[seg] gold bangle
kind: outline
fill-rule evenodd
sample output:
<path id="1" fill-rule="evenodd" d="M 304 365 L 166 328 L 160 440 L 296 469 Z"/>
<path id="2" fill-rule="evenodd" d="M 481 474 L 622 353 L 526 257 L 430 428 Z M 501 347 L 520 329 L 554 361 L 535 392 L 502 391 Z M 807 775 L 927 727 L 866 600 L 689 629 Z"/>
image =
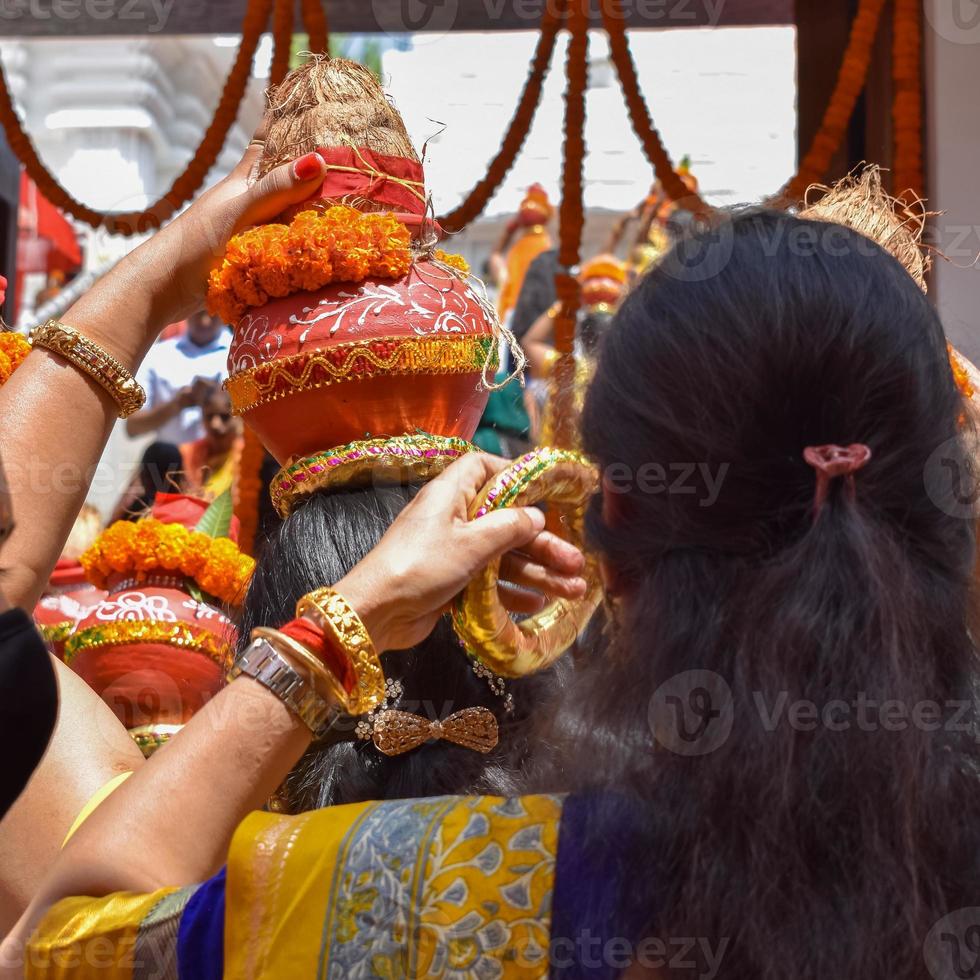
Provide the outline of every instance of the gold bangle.
<path id="1" fill-rule="evenodd" d="M 102 347 L 85 337 L 76 330 L 55 319 L 51 319 L 33 330 L 30 338 L 33 346 L 47 349 L 59 355 L 97 382 L 113 399 L 118 405 L 120 418 L 125 418 L 142 408 L 146 398 L 145 391 L 126 368 Z"/>
<path id="2" fill-rule="evenodd" d="M 296 661 L 310 671 L 314 678 L 322 681 L 329 697 L 347 711 L 348 696 L 335 676 L 318 658 L 298 641 L 282 632 L 268 627 L 255 627 L 251 634 L 252 639 L 265 639 L 278 651 L 288 658 Z M 317 693 L 323 695 L 318 688 Z"/>
<path id="3" fill-rule="evenodd" d="M 586 596 L 576 600 L 558 598 L 534 615 L 515 623 L 503 605 L 498 595 L 500 557 L 479 572 L 452 604 L 453 626 L 467 653 L 501 677 L 521 677 L 549 667 L 571 646 L 590 619 L 602 598 L 602 587 L 595 561 L 588 558 L 584 574 L 587 584 Z M 584 510 L 588 500 L 598 490 L 598 471 L 578 453 L 541 447 L 530 452 L 488 482 L 471 505 L 470 520 L 507 506 L 529 506 L 545 499 L 558 510 L 569 531 L 571 543 L 581 547 Z"/>
<path id="4" fill-rule="evenodd" d="M 296 617 L 306 616 L 316 621 L 323 629 L 331 634 L 351 661 L 356 679 L 355 688 L 347 695 L 349 703 L 348 713 L 354 715 L 366 714 L 379 706 L 385 699 L 385 679 L 382 667 L 373 643 L 358 615 L 343 596 L 329 588 L 321 588 L 302 597 L 296 605 Z"/>

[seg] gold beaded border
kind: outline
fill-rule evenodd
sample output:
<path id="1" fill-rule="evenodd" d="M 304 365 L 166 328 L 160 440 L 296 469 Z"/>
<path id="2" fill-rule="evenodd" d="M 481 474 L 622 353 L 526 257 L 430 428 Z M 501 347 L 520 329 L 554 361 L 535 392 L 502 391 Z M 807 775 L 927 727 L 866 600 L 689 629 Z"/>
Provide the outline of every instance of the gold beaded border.
<path id="1" fill-rule="evenodd" d="M 64 661 L 68 665 L 81 653 L 87 650 L 129 644 L 144 644 L 155 643 L 168 645 L 206 655 L 225 670 L 230 669 L 233 661 L 233 651 L 230 644 L 207 630 L 192 628 L 188 624 L 124 620 L 86 628 L 75 633 L 65 643 Z"/>
<path id="2" fill-rule="evenodd" d="M 56 624 L 43 624 L 37 625 L 38 630 L 46 643 L 58 643 L 64 641 L 70 636 L 75 625 L 74 620 L 67 620 Z"/>
<path id="3" fill-rule="evenodd" d="M 491 336 L 461 335 L 442 337 L 382 338 L 338 344 L 329 348 L 310 350 L 271 361 L 237 372 L 224 382 L 236 414 L 243 414 L 257 407 L 306 390 L 313 390 L 341 383 L 383 376 L 436 374 L 481 373 L 492 358 L 495 362 L 496 339 Z"/>
<path id="4" fill-rule="evenodd" d="M 461 438 L 418 433 L 417 434 L 357 441 L 288 463 L 277 474 L 270 486 L 270 494 L 273 505 L 282 518 L 288 517 L 301 498 L 322 490 L 340 486 L 348 487 L 398 485 L 417 480 L 426 481 L 435 477 L 460 457 L 478 448 Z"/>

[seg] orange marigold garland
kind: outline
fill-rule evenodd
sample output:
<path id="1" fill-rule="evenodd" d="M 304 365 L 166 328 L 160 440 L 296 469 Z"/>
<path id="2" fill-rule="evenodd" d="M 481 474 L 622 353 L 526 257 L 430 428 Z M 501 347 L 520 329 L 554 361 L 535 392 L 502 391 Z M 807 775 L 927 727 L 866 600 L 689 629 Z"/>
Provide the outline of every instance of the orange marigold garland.
<path id="1" fill-rule="evenodd" d="M 263 488 L 261 473 L 265 452 L 259 437 L 250 427 L 246 426 L 234 488 L 234 512 L 239 521 L 239 538 L 241 550 L 248 554 L 254 554 L 259 524 L 259 503 Z"/>
<path id="2" fill-rule="evenodd" d="M 896 196 L 908 204 L 920 199 L 924 191 L 922 129 L 922 13 L 920 0 L 895 0 L 893 40 L 893 72 L 894 94 L 893 108 L 894 144 L 893 190 Z"/>
<path id="3" fill-rule="evenodd" d="M 302 0 L 302 21 L 307 34 L 310 51 L 315 54 L 329 54 L 329 30 L 325 11 L 321 0 Z"/>
<path id="4" fill-rule="evenodd" d="M 821 125 L 799 167 L 797 174 L 790 179 L 776 196 L 776 200 L 794 204 L 802 198 L 810 185 L 819 182 L 825 177 L 834 156 L 841 144 L 858 98 L 865 84 L 885 0 L 860 0 L 852 25 L 849 38 L 833 93 L 824 114 Z"/>
<path id="5" fill-rule="evenodd" d="M 496 155 L 489 165 L 486 175 L 474 186 L 461 204 L 439 219 L 441 226 L 448 231 L 459 231 L 480 215 L 510 170 L 526 139 L 540 101 L 543 84 L 551 62 L 558 32 L 564 17 L 564 12 L 556 12 L 553 8 L 565 5 L 549 0 L 545 3 L 537 46 L 520 100 Z"/>
<path id="6" fill-rule="evenodd" d="M 204 592 L 231 606 L 241 602 L 254 567 L 254 560 L 243 554 L 231 539 L 224 537 L 214 538 L 200 531 L 190 530 L 179 524 L 164 523 L 151 517 L 137 522 L 119 521 L 107 528 L 90 548 L 79 558 L 89 580 L 98 587 L 105 588 L 112 574 L 140 574 L 160 570 L 178 573 L 194 581 Z"/>
<path id="7" fill-rule="evenodd" d="M 411 236 L 407 227 L 391 215 L 380 213 L 362 213 L 353 208 L 339 205 L 322 210 L 307 210 L 296 215 L 288 225 L 276 223 L 251 228 L 230 239 L 222 265 L 211 272 L 206 308 L 226 322 L 236 324 L 246 309 L 263 305 L 271 298 L 280 298 L 296 292 L 315 290 L 334 282 L 360 282 L 369 277 L 396 279 L 408 273 L 412 261 Z"/>
<path id="8" fill-rule="evenodd" d="M 835 88 L 817 133 L 797 172 L 775 196 L 771 203 L 796 203 L 810 186 L 824 177 L 845 133 L 859 95 L 864 87 L 885 0 L 859 0 L 859 6 L 852 25 L 848 45 L 842 61 Z M 617 70 L 633 126 L 667 196 L 687 209 L 699 212 L 708 209 L 701 198 L 687 187 L 673 166 L 653 122 L 638 83 L 634 61 L 630 52 L 620 0 L 602 0 L 602 11 L 605 28 L 609 37 L 611 58 Z"/>
<path id="9" fill-rule="evenodd" d="M 6 79 L 0 65 L 0 120 L 11 148 L 43 195 L 57 207 L 94 228 L 104 226 L 111 234 L 132 235 L 157 227 L 169 218 L 197 192 L 224 146 L 229 132 L 235 121 L 250 75 L 255 52 L 269 16 L 273 0 L 250 0 L 242 25 L 242 38 L 234 64 L 228 75 L 212 120 L 188 165 L 162 197 L 142 211 L 113 214 L 101 212 L 83 204 L 70 195 L 45 166 L 31 140 L 24 130 L 13 103 Z"/>
<path id="10" fill-rule="evenodd" d="M 269 76 L 269 86 L 276 86 L 281 82 L 289 70 L 293 24 L 294 5 L 293 0 L 275 0 L 273 11 L 272 31 L 273 35 L 273 54 Z"/>
<path id="11" fill-rule="evenodd" d="M 31 346 L 26 337 L 19 333 L 12 331 L 1 331 L 0 336 L 0 385 L 5 383 L 31 350 Z"/>
<path id="12" fill-rule="evenodd" d="M 647 103 L 640 89 L 635 65 L 629 46 L 625 25 L 625 16 L 621 8 L 622 0 L 603 0 L 601 7 L 604 26 L 609 39 L 611 58 L 615 66 L 635 134 L 640 140 L 646 154 L 664 191 L 671 200 L 680 203 L 682 207 L 697 213 L 707 211 L 708 207 L 695 190 L 688 187 L 674 167 L 653 122 Z"/>
<path id="13" fill-rule="evenodd" d="M 972 400 L 976 392 L 969 372 L 962 358 L 952 345 L 947 342 L 947 349 L 955 383 L 962 396 L 967 400 Z"/>
<path id="14" fill-rule="evenodd" d="M 584 217 L 583 177 L 585 112 L 585 95 L 588 79 L 588 4 L 574 3 L 569 15 L 570 40 L 567 52 L 562 190 L 562 198 L 559 211 L 559 271 L 555 279 L 559 310 L 554 322 L 554 347 L 559 356 L 553 371 L 554 416 L 557 420 L 555 441 L 559 447 L 571 445 L 573 434 L 567 430 L 572 416 L 567 404 L 572 394 L 575 367 L 573 351 L 576 317 L 580 301 L 580 285 L 572 270 L 579 264 Z"/>

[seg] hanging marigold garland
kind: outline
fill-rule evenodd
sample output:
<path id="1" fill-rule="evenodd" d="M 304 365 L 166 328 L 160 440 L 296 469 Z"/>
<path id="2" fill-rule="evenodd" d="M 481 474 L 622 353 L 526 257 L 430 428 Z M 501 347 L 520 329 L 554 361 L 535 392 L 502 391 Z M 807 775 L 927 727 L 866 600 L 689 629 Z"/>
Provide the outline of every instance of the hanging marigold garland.
<path id="1" fill-rule="evenodd" d="M 796 204 L 803 198 L 809 186 L 824 179 L 848 127 L 858 98 L 865 85 L 875 40 L 886 0 L 860 0 L 852 25 L 847 46 L 832 95 L 824 114 L 821 125 L 796 173 L 776 195 L 772 203 Z"/>
<path id="2" fill-rule="evenodd" d="M 611 58 L 615 67 L 626 102 L 634 132 L 639 139 L 660 183 L 669 198 L 691 211 L 698 212 L 709 210 L 698 194 L 687 186 L 675 169 L 655 127 L 645 99 L 640 89 L 635 65 L 629 46 L 625 25 L 625 16 L 621 8 L 622 0 L 602 0 L 601 9 L 605 29 L 609 39 Z"/>
<path id="3" fill-rule="evenodd" d="M 908 205 L 921 198 L 924 191 L 922 131 L 922 14 L 920 0 L 894 0 L 893 59 L 893 114 L 894 138 L 893 189 L 896 196 Z"/>
<path id="4" fill-rule="evenodd" d="M 292 0 L 275 0 L 273 11 L 272 31 L 273 39 L 273 55 L 270 68 L 269 82 L 270 86 L 277 86 L 282 81 L 289 70 L 293 27 L 294 5 Z"/>
<path id="5" fill-rule="evenodd" d="M 227 78 L 214 116 L 188 165 L 162 197 L 142 211 L 116 214 L 104 213 L 88 207 L 71 196 L 47 169 L 22 126 L 13 103 L 6 79 L 0 65 L 0 119 L 11 148 L 43 195 L 60 209 L 94 228 L 103 226 L 112 234 L 130 235 L 156 228 L 171 216 L 197 192 L 222 149 L 235 119 L 249 79 L 255 51 L 268 19 L 273 0 L 251 0 L 244 19 L 242 38 L 234 64 Z"/>
<path id="6" fill-rule="evenodd" d="M 859 6 L 851 28 L 849 39 L 833 93 L 817 133 L 797 172 L 769 202 L 791 204 L 801 199 L 807 188 L 824 177 L 847 129 L 859 95 L 864 87 L 885 0 L 859 0 Z M 682 206 L 695 212 L 708 209 L 701 198 L 686 186 L 673 166 L 654 125 L 638 83 L 635 65 L 629 47 L 620 0 L 602 0 L 602 11 L 605 28 L 609 37 L 611 56 L 621 83 L 633 127 L 667 196 Z"/>
<path id="7" fill-rule="evenodd" d="M 302 0 L 301 14 L 305 30 L 307 34 L 310 51 L 315 54 L 324 53 L 329 55 L 329 30 L 325 10 L 320 0 Z"/>
<path id="8" fill-rule="evenodd" d="M 526 139 L 539 104 L 544 80 L 551 62 L 558 32 L 563 20 L 561 5 L 553 0 L 547 0 L 542 17 L 540 33 L 529 73 L 517 107 L 498 151 L 488 168 L 486 175 L 474 186 L 461 204 L 438 220 L 446 231 L 458 231 L 480 215 L 510 170 Z"/>
<path id="9" fill-rule="evenodd" d="M 560 308 L 554 320 L 554 344 L 558 359 L 553 368 L 554 383 L 551 396 L 554 400 L 555 441 L 559 447 L 572 445 L 572 434 L 569 429 L 574 413 L 569 410 L 574 383 L 575 366 L 573 350 L 577 312 L 580 300 L 580 286 L 574 271 L 579 264 L 584 217 L 583 168 L 585 152 L 584 134 L 586 109 L 585 96 L 588 80 L 588 3 L 572 0 L 568 20 L 570 38 L 567 52 L 562 187 L 562 197 L 559 212 L 559 271 L 554 279 Z"/>
<path id="10" fill-rule="evenodd" d="M 238 461 L 238 470 L 235 475 L 233 495 L 234 512 L 239 522 L 239 547 L 244 554 L 254 555 L 259 525 L 259 502 L 264 489 L 261 472 L 265 456 L 265 450 L 257 434 L 250 427 L 245 426 L 242 448 Z"/>

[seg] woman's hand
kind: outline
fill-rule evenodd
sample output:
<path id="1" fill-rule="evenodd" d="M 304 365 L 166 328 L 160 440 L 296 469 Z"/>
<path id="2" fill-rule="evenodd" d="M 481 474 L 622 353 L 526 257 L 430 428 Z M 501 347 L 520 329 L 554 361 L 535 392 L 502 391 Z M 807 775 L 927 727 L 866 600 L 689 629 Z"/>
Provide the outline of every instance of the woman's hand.
<path id="1" fill-rule="evenodd" d="M 324 163 L 317 153 L 310 153 L 289 164 L 283 164 L 260 178 L 257 173 L 263 150 L 262 136 L 265 126 L 263 122 L 234 170 L 197 200 L 182 214 L 138 250 L 150 249 L 153 262 L 168 270 L 169 287 L 164 297 L 168 306 L 165 319 L 167 323 L 182 319 L 199 308 L 204 297 L 208 273 L 220 261 L 230 237 L 245 228 L 271 220 L 317 191 L 324 172 Z M 139 256 L 145 262 L 146 254 Z"/>
<path id="2" fill-rule="evenodd" d="M 314 152 L 257 177 L 262 151 L 263 122 L 235 170 L 191 204 L 188 209 L 128 255 L 98 282 L 65 315 L 65 321 L 108 349 L 132 369 L 164 326 L 185 318 L 201 307 L 210 270 L 220 261 L 230 237 L 246 227 L 271 220 L 292 206 L 316 194 L 324 172 L 324 161 Z M 140 305 L 130 309 L 123 320 L 114 314 L 120 296 L 138 300 Z"/>
<path id="3" fill-rule="evenodd" d="M 519 611 L 533 612 L 543 604 L 542 592 L 553 597 L 578 598 L 585 594 L 586 582 L 580 576 L 585 564 L 581 551 L 544 530 L 544 514 L 536 508 L 505 508 L 469 522 L 469 506 L 487 481 L 510 464 L 506 460 L 477 452 L 464 457 L 425 487 L 404 509 L 371 553 L 334 587 L 358 612 L 378 650 L 403 649 L 419 643 L 428 635 L 452 598 L 465 587 L 474 575 L 496 557 L 504 555 L 500 575 L 512 583 L 539 591 L 533 593 L 510 590 L 508 606 Z"/>

